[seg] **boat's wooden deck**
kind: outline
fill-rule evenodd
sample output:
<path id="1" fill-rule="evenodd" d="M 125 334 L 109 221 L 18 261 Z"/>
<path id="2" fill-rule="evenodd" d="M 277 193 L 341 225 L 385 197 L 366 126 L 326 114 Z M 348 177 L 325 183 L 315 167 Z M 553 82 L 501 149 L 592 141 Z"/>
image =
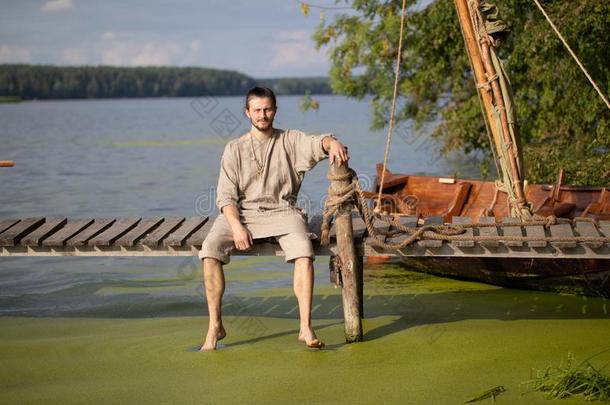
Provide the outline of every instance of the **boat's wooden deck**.
<path id="1" fill-rule="evenodd" d="M 41 218 L 0 219 L 0 256 L 181 256 L 196 255 L 214 220 L 203 217 L 181 218 L 93 218 L 77 219 Z M 386 251 L 366 243 L 367 236 L 363 221 L 355 216 L 353 220 L 355 240 L 362 256 L 388 255 L 393 256 L 433 256 L 549 258 L 574 258 L 610 259 L 610 243 L 597 241 L 579 242 L 562 241 L 550 242 L 537 240 L 528 242 L 504 240 L 494 241 L 458 241 L 420 240 L 398 252 Z M 610 221 L 601 221 L 597 224 L 590 222 L 576 222 L 574 226 L 567 224 L 552 225 L 547 229 L 541 225 L 531 226 L 504 227 L 500 225 L 496 227 L 468 229 L 467 234 L 474 236 L 533 236 L 562 237 L 567 236 L 610 237 Z M 246 252 L 234 251 L 234 255 L 283 255 L 279 245 L 270 239 L 257 240 L 253 248 Z M 317 255 L 334 255 L 337 250 L 333 239 L 330 247 L 321 247 L 316 239 L 314 245 Z M 310 222 L 311 230 L 319 235 L 320 217 L 316 216 Z M 401 222 L 407 226 L 417 226 L 416 217 L 402 217 Z M 465 224 L 472 220 L 468 217 L 454 217 L 453 224 Z M 440 216 L 426 219 L 426 224 L 442 224 Z M 395 243 L 406 237 L 401 235 L 385 241 Z M 481 222 L 490 220 L 482 217 Z M 507 218 L 506 223 L 514 220 Z"/>

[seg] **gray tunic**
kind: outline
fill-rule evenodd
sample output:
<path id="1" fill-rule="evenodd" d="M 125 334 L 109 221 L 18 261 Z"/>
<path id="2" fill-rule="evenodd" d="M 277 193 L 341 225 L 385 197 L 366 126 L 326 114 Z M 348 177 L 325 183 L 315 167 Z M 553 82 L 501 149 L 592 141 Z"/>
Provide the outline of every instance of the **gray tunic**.
<path id="1" fill-rule="evenodd" d="M 239 207 L 241 221 L 251 233 L 253 238 L 262 238 L 296 232 L 309 233 L 306 215 L 296 204 L 298 193 L 306 172 L 313 168 L 318 162 L 328 157 L 322 146 L 322 139 L 332 134 L 310 135 L 297 130 L 282 130 L 276 129 L 272 137 L 267 142 L 261 142 L 248 133 L 231 141 L 226 145 L 222 158 L 217 190 L 216 204 L 220 211 L 227 204 L 234 204 Z M 262 176 L 258 176 L 255 155 L 259 163 L 265 162 Z"/>

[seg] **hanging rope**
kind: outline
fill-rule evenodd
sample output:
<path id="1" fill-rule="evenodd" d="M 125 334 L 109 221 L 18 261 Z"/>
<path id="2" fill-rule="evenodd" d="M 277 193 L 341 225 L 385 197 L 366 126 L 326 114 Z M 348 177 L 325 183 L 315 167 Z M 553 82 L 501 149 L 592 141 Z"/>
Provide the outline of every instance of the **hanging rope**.
<path id="1" fill-rule="evenodd" d="M 541 5 L 538 0 L 533 0 L 551 26 L 554 31 L 568 51 L 592 85 L 605 104 L 610 110 L 610 103 L 594 81 L 586 69 L 575 54 L 567 42 L 562 35 L 558 30 Z"/>
<path id="2" fill-rule="evenodd" d="M 401 68 L 402 50 L 402 46 L 404 27 L 406 12 L 406 0 L 402 1 L 400 30 L 395 71 L 395 77 L 389 122 L 388 131 L 385 148 L 384 155 L 383 167 L 380 180 L 379 191 L 377 199 L 377 204 L 375 208 L 375 212 L 379 212 L 381 208 L 381 199 L 385 177 L 393 129 L 397 95 Z"/>

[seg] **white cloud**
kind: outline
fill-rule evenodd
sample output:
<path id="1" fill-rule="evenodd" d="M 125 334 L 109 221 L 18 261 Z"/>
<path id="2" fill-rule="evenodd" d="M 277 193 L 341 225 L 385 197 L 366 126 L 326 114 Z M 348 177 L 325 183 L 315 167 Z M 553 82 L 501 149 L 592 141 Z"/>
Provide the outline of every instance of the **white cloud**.
<path id="1" fill-rule="evenodd" d="M 5 45 L 0 45 L 0 63 L 24 63 L 31 62 L 31 52 L 27 49 L 22 47 Z"/>
<path id="2" fill-rule="evenodd" d="M 50 0 L 45 3 L 41 8 L 42 11 L 47 12 L 51 12 L 63 10 L 72 8 L 73 4 L 72 0 Z"/>
<path id="3" fill-rule="evenodd" d="M 201 41 L 199 40 L 192 40 L 189 46 L 191 52 L 199 52 L 201 49 Z"/>
<path id="4" fill-rule="evenodd" d="M 111 40 L 115 40 L 118 38 L 118 34 L 115 32 L 105 32 L 101 35 L 101 39 L 111 41 Z"/>
<path id="5" fill-rule="evenodd" d="M 184 54 L 185 49 L 181 45 L 169 43 L 162 44 L 151 42 L 146 44 L 140 49 L 136 53 L 131 60 L 131 64 L 136 65 L 162 65 L 171 64 L 174 57 Z"/>
<path id="6" fill-rule="evenodd" d="M 274 52 L 271 62 L 271 67 L 275 69 L 293 68 L 297 69 L 312 68 L 319 68 L 327 64 L 326 56 L 315 50 L 313 42 L 310 38 L 310 33 L 303 31 L 285 31 L 279 33 L 274 44 L 272 44 Z"/>
<path id="7" fill-rule="evenodd" d="M 101 44 L 99 51 L 101 55 L 102 63 L 110 65 L 140 66 L 157 65 L 181 65 L 192 63 L 201 51 L 201 45 L 199 41 L 195 41 L 183 44 L 178 42 L 158 41 L 151 41 L 143 43 L 135 42 L 124 42 L 114 41 L 108 44 Z"/>
<path id="8" fill-rule="evenodd" d="M 81 52 L 73 48 L 65 48 L 63 52 L 63 59 L 66 63 L 71 64 L 78 65 L 82 65 L 87 63 L 87 57 Z"/>

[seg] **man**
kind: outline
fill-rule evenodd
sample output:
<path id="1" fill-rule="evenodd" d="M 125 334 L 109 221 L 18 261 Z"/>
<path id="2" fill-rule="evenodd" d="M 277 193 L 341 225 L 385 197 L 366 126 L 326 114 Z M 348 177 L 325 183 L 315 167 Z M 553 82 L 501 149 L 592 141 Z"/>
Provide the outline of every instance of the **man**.
<path id="1" fill-rule="evenodd" d="M 225 286 L 223 264 L 230 262 L 230 254 L 233 249 L 246 250 L 252 246 L 253 239 L 275 237 L 285 254 L 285 261 L 294 263 L 294 291 L 299 305 L 300 327 L 298 340 L 313 348 L 322 348 L 325 344 L 318 339 L 311 325 L 311 312 L 314 276 L 313 262 L 314 254 L 307 222 L 302 210 L 294 205 L 305 173 L 328 156 L 330 163 L 342 164 L 349 159 L 346 148 L 332 134 L 308 135 L 300 131 L 274 129 L 273 122 L 277 110 L 275 94 L 269 88 L 255 87 L 248 92 L 244 112 L 251 122 L 250 131 L 226 145 L 222 158 L 217 190 L 216 203 L 221 213 L 215 221 L 198 255 L 203 261 L 204 280 L 210 320 L 206 338 L 201 350 L 206 351 L 216 350 L 217 342 L 227 336 L 221 318 L 221 302 Z"/>

